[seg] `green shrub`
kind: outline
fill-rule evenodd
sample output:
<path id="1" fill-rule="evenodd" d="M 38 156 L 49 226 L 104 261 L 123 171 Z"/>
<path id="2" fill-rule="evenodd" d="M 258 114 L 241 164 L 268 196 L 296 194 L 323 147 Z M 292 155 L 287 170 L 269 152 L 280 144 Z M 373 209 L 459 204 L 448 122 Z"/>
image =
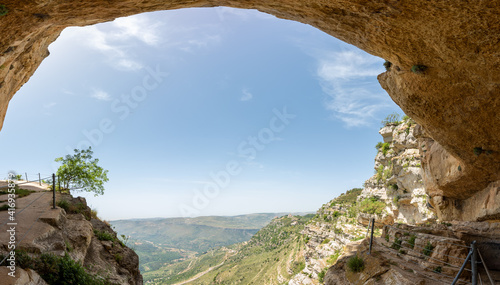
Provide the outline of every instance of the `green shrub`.
<path id="1" fill-rule="evenodd" d="M 35 270 L 48 284 L 69 285 L 112 285 L 109 281 L 93 276 L 86 272 L 83 266 L 73 260 L 66 254 L 65 256 L 61 257 L 51 254 L 42 254 L 36 258 L 32 258 L 24 251 L 20 250 L 16 250 L 16 264 L 21 268 L 29 268 Z"/>
<path id="2" fill-rule="evenodd" d="M 381 143 L 379 142 L 376 146 L 379 151 L 382 151 L 383 155 L 386 155 L 387 153 L 390 149 L 390 143 L 386 142 L 388 143 Z"/>
<path id="3" fill-rule="evenodd" d="M 384 68 L 385 66 L 386 71 L 389 71 L 391 66 L 392 66 L 392 63 L 391 62 L 386 60 L 383 64 Z"/>
<path id="4" fill-rule="evenodd" d="M 474 155 L 478 156 L 483 153 L 483 149 L 480 147 L 475 147 L 473 150 Z"/>
<path id="5" fill-rule="evenodd" d="M 335 263 L 340 255 L 341 254 L 340 250 L 336 250 L 335 254 L 331 255 L 327 260 L 327 264 L 331 264 L 330 265 Z"/>
<path id="6" fill-rule="evenodd" d="M 399 123 L 399 119 L 400 115 L 399 114 L 395 112 L 396 113 L 389 114 L 384 120 L 383 119 L 381 123 L 383 126 L 394 125 L 398 125 Z"/>
<path id="7" fill-rule="evenodd" d="M 434 248 L 434 247 L 429 241 L 426 246 L 424 248 L 422 252 L 424 255 L 429 256 L 430 256 Z"/>
<path id="8" fill-rule="evenodd" d="M 294 261 L 293 266 L 293 270 L 294 274 L 297 274 L 301 272 L 305 269 L 305 263 L 303 261 L 299 262 L 300 261 Z"/>
<path id="9" fill-rule="evenodd" d="M 117 263 L 120 263 L 123 258 L 123 256 L 121 254 L 117 253 L 115 255 L 114 253 L 114 258 Z"/>
<path id="10" fill-rule="evenodd" d="M 395 238 L 392 245 L 391 246 L 392 249 L 399 250 L 401 249 L 402 240 L 401 240 L 397 237 L 395 237 Z"/>
<path id="11" fill-rule="evenodd" d="M 83 203 L 79 203 L 73 204 L 66 200 L 60 200 L 55 204 L 66 211 L 66 213 L 71 214 L 83 214 L 87 220 L 91 220 L 92 214 L 89 212 L 85 210 L 87 210 L 87 206 Z"/>
<path id="12" fill-rule="evenodd" d="M 0 4 L 0 16 L 4 16 L 8 14 L 8 10 L 5 5 Z"/>
<path id="13" fill-rule="evenodd" d="M 359 235 L 361 236 L 354 237 L 354 238 L 350 240 L 353 241 L 357 241 L 361 240 L 365 238 L 363 235 Z"/>
<path id="14" fill-rule="evenodd" d="M 10 208 L 8 204 L 3 204 L 5 205 L 0 206 L 0 211 L 6 211 Z"/>
<path id="15" fill-rule="evenodd" d="M 327 270 L 327 268 L 325 268 L 320 272 L 318 274 L 318 280 L 321 284 L 322 283 L 324 282 L 324 278 L 326 274 Z"/>
<path id="16" fill-rule="evenodd" d="M 321 244 L 328 244 L 330 241 L 330 239 L 326 238 L 327 239 L 323 240 Z"/>
<path id="17" fill-rule="evenodd" d="M 384 167 L 383 165 L 379 165 L 380 166 L 376 169 L 375 173 L 376 175 L 376 179 L 378 183 L 382 178 L 383 176 Z"/>
<path id="18" fill-rule="evenodd" d="M 389 234 L 387 234 L 385 235 L 385 239 L 388 243 L 390 241 L 390 237 Z"/>
<path id="19" fill-rule="evenodd" d="M 396 184 L 391 184 L 387 187 L 390 189 L 394 191 L 397 191 L 398 189 L 398 185 Z"/>
<path id="20" fill-rule="evenodd" d="M 115 239 L 115 238 L 112 234 L 105 231 L 94 230 L 94 233 L 97 238 L 102 241 L 114 241 Z"/>
<path id="21" fill-rule="evenodd" d="M 393 198 L 393 203 L 394 205 L 398 205 L 398 203 L 401 197 L 398 195 L 394 197 Z"/>
<path id="22" fill-rule="evenodd" d="M 22 268 L 27 269 L 25 268 L 35 269 L 36 265 L 36 260 L 30 257 L 26 251 L 21 249 L 16 249 L 15 252 L 16 261 L 16 265 Z"/>
<path id="23" fill-rule="evenodd" d="M 381 215 L 384 210 L 386 206 L 386 204 L 378 199 L 378 198 L 374 196 L 365 199 L 359 203 L 359 211 L 364 213 Z"/>
<path id="24" fill-rule="evenodd" d="M 352 257 L 347 261 L 347 267 L 353 272 L 360 272 L 364 270 L 364 262 L 362 258 L 356 255 Z"/>
<path id="25" fill-rule="evenodd" d="M 386 180 L 392 176 L 392 167 L 390 168 L 388 168 L 383 171 L 382 178 L 384 180 Z"/>
<path id="26" fill-rule="evenodd" d="M 424 65 L 414 65 L 411 67 L 411 71 L 416 74 L 422 74 L 426 71 L 428 67 Z"/>

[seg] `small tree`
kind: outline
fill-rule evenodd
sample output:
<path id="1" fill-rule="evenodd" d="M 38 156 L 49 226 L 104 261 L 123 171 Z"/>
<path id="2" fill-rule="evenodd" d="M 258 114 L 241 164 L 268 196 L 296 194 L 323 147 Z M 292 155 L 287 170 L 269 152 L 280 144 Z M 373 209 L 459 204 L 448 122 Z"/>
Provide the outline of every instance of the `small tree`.
<path id="1" fill-rule="evenodd" d="M 74 149 L 74 155 L 66 155 L 64 158 L 60 157 L 55 159 L 56 162 L 61 162 L 62 164 L 57 171 L 57 175 L 61 181 L 61 190 L 75 190 L 93 192 L 95 196 L 102 195 L 104 192 L 103 184 L 108 181 L 107 173 L 109 172 L 96 164 L 100 161 L 92 158 L 93 152 L 90 146 L 87 150 L 82 150 Z"/>

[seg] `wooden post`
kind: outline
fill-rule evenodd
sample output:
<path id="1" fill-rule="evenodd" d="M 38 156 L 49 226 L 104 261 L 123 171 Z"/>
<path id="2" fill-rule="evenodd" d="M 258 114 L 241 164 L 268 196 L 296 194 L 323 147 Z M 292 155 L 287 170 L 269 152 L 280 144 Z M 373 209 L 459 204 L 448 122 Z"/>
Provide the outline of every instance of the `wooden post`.
<path id="1" fill-rule="evenodd" d="M 53 209 L 56 209 L 56 195 L 55 180 L 55 174 L 52 174 L 52 178 L 53 182 L 52 180 L 53 194 Z"/>
<path id="2" fill-rule="evenodd" d="M 39 184 L 41 187 L 41 177 L 39 172 Z"/>
<path id="3" fill-rule="evenodd" d="M 25 173 L 26 181 L 29 181 L 28 178 L 26 171 Z"/>

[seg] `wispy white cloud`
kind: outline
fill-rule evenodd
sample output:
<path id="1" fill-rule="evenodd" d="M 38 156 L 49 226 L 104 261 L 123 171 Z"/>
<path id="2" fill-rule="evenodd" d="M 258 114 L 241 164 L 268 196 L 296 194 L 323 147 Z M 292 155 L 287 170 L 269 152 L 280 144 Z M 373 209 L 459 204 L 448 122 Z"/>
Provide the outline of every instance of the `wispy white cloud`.
<path id="1" fill-rule="evenodd" d="M 276 19 L 276 17 L 272 15 L 260 12 L 260 11 L 252 9 L 242 9 L 227 7 L 220 6 L 215 8 L 216 13 L 220 21 L 224 21 L 229 17 L 236 17 L 241 20 L 248 20 L 252 18 L 269 19 Z"/>
<path id="2" fill-rule="evenodd" d="M 97 100 L 106 101 L 110 101 L 112 99 L 110 95 L 106 92 L 102 90 L 98 89 L 94 89 L 91 94 L 91 97 L 97 99 Z"/>
<path id="3" fill-rule="evenodd" d="M 47 103 L 42 106 L 44 107 L 42 108 L 49 109 L 55 106 L 56 105 L 58 104 L 55 102 L 49 102 L 51 103 Z"/>
<path id="4" fill-rule="evenodd" d="M 137 39 L 150 46 L 156 46 L 159 42 L 160 38 L 158 30 L 163 25 L 158 22 L 152 22 L 147 16 L 143 15 L 135 16 L 120 18 L 116 19 L 113 23 L 113 26 L 117 28 L 118 32 L 114 36 L 120 39 L 127 40 L 133 38 Z"/>
<path id="5" fill-rule="evenodd" d="M 90 48 L 99 52 L 105 55 L 112 66 L 120 70 L 133 71 L 143 68 L 141 62 L 128 52 L 130 47 L 139 43 L 148 46 L 157 46 L 160 38 L 160 28 L 162 24 L 153 21 L 145 15 L 130 16 L 132 17 L 120 18 L 110 23 L 80 28 L 69 28 L 66 32 L 71 34 L 75 39 L 86 44 Z"/>
<path id="6" fill-rule="evenodd" d="M 373 122 L 379 122 L 376 118 L 378 113 L 386 108 L 390 107 L 390 99 L 380 87 L 374 78 L 383 71 L 381 68 L 382 64 L 381 59 L 369 55 L 359 50 L 344 50 L 346 51 L 324 53 L 319 57 L 317 72 L 323 91 L 328 95 L 325 101 L 325 107 L 332 112 L 334 117 L 340 120 L 348 127 L 353 127 L 369 125 Z"/>
<path id="7" fill-rule="evenodd" d="M 241 101 L 248 101 L 252 99 L 253 98 L 253 94 L 248 91 L 247 89 L 243 89 L 242 92 L 242 96 L 240 98 Z"/>
<path id="8" fill-rule="evenodd" d="M 62 88 L 61 91 L 63 94 L 70 95 L 76 95 L 75 93 L 69 90 Z"/>

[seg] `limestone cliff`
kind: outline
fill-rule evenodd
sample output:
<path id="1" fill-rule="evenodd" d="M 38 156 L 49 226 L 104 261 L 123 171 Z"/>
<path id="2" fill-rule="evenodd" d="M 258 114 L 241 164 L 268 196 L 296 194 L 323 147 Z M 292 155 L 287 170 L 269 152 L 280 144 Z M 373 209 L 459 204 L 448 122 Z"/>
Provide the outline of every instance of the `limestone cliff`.
<path id="1" fill-rule="evenodd" d="M 305 238 L 305 244 L 304 257 L 305 267 L 301 273 L 295 275 L 289 282 L 290 285 L 317 284 L 322 281 L 328 267 L 335 263 L 336 259 L 343 253 L 344 247 L 352 241 L 364 238 L 366 234 L 366 227 L 356 222 L 356 217 L 358 209 L 353 205 L 362 189 L 357 188 L 349 191 L 323 205 L 317 212 L 316 216 L 306 224 L 302 233 Z"/>
<path id="2" fill-rule="evenodd" d="M 87 206 L 85 199 L 80 197 L 74 198 L 68 194 L 58 194 L 57 200 L 62 201 L 56 209 L 51 209 L 50 203 L 52 194 L 46 196 L 42 188 L 27 197 L 18 199 L 17 203 L 22 206 L 29 201 L 37 200 L 19 215 L 18 229 L 24 236 L 17 248 L 16 278 L 2 278 L 1 284 L 46 284 L 51 282 L 43 279 L 46 275 L 52 278 L 48 271 L 55 269 L 40 266 L 48 261 L 40 262 L 42 255 L 44 259 L 52 260 L 57 264 L 62 262 L 59 258 L 70 258 L 62 260 L 71 264 L 75 262 L 81 265 L 89 275 L 108 284 L 128 284 L 133 285 L 142 284 L 142 277 L 139 271 L 139 260 L 137 254 L 117 238 L 116 234 L 110 226 L 96 217 Z M 0 255 L 8 254 L 6 243 L 9 239 L 0 234 Z M 2 276 L 7 276 L 8 267 L 0 267 Z M 60 272 L 57 274 L 70 274 L 67 276 L 74 276 L 69 273 Z"/>
<path id="3" fill-rule="evenodd" d="M 405 117 L 402 121 L 389 124 L 381 128 L 379 132 L 383 138 L 383 143 L 377 144 L 378 152 L 375 158 L 375 174 L 365 182 L 364 187 L 359 199 L 376 196 L 387 204 L 386 210 L 376 219 L 386 224 L 392 224 L 395 222 L 399 222 L 411 224 L 420 224 L 434 220 L 435 216 L 428 205 L 428 196 L 423 181 L 423 175 L 421 159 L 421 152 L 418 146 L 418 141 L 414 134 L 416 125 L 412 119 Z M 361 214 L 359 218 L 360 222 L 367 225 L 369 216 Z"/>

